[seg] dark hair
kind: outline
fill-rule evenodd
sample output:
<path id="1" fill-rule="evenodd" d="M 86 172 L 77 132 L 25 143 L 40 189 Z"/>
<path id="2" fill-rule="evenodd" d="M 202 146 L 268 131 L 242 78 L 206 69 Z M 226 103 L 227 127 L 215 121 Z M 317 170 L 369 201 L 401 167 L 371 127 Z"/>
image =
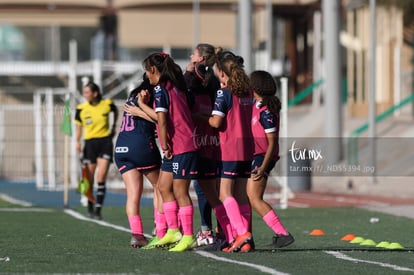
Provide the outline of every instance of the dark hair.
<path id="1" fill-rule="evenodd" d="M 93 82 L 89 82 L 83 87 L 87 87 L 93 92 L 99 93 L 98 94 L 97 98 L 98 100 L 98 101 L 102 99 L 102 94 L 101 94 L 99 86 L 95 83 Z"/>
<path id="2" fill-rule="evenodd" d="M 141 91 L 142 90 L 152 90 L 153 87 L 152 86 L 150 83 L 148 77 L 147 79 L 145 72 L 142 77 L 143 79 L 139 86 L 135 88 L 130 92 L 129 97 L 130 98 L 132 97 L 136 97 Z"/>
<path id="3" fill-rule="evenodd" d="M 281 103 L 279 99 L 276 95 L 278 88 L 276 83 L 273 77 L 266 71 L 258 70 L 251 73 L 250 78 L 250 84 L 252 88 L 256 93 L 262 97 L 262 104 L 268 107 L 269 110 L 275 113 L 279 113 L 281 109 Z"/>
<path id="4" fill-rule="evenodd" d="M 143 60 L 143 65 L 146 70 L 149 70 L 151 66 L 155 66 L 160 74 L 159 82 L 165 85 L 169 81 L 181 91 L 186 92 L 187 88 L 181 67 L 177 64 L 174 61 L 168 54 L 162 52 L 160 53 L 155 53 L 151 54 Z"/>
<path id="5" fill-rule="evenodd" d="M 233 53 L 229 51 L 225 51 L 221 48 L 216 48 L 216 63 L 217 67 L 225 73 L 229 78 L 227 85 L 227 88 L 231 90 L 236 96 L 241 97 L 246 96 L 250 94 L 250 84 L 249 79 L 244 70 L 244 61 L 242 57 L 238 56 Z"/>
<path id="6" fill-rule="evenodd" d="M 206 43 L 201 43 L 196 46 L 196 48 L 199 52 L 200 56 L 202 56 L 204 60 L 201 62 L 195 64 L 195 66 L 194 70 L 196 74 L 201 80 L 204 87 L 207 87 L 214 76 L 214 72 L 213 67 L 215 63 L 216 58 L 215 55 L 215 50 L 214 46 L 211 45 Z"/>

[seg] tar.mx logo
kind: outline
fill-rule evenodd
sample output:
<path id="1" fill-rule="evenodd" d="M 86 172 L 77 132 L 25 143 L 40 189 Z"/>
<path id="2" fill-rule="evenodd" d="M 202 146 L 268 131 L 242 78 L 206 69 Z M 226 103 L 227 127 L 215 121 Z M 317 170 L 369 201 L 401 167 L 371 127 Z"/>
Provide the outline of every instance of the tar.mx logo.
<path id="1" fill-rule="evenodd" d="M 321 150 L 314 149 L 310 149 L 302 148 L 304 149 L 298 148 L 296 148 L 295 145 L 296 141 L 293 141 L 291 148 L 289 151 L 290 152 L 293 163 L 296 163 L 296 161 L 301 160 L 306 160 L 306 159 L 310 160 L 314 160 L 323 159 L 323 158 Z"/>

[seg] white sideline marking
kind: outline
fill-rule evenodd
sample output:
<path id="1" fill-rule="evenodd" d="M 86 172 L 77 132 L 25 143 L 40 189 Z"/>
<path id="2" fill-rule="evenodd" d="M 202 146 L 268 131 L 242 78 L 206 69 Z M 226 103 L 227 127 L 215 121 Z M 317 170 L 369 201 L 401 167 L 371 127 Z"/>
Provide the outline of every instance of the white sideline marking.
<path id="1" fill-rule="evenodd" d="M 414 271 L 414 269 L 409 268 L 391 264 L 380 262 L 365 260 L 353 258 L 344 254 L 340 252 L 334 251 L 323 251 L 326 253 L 332 255 L 337 258 L 343 260 L 355 262 L 365 263 L 370 264 L 377 265 L 383 267 L 390 268 L 394 270 L 401 271 Z"/>
<path id="2" fill-rule="evenodd" d="M 53 210 L 52 209 L 42 208 L 0 208 L 0 212 L 53 212 Z"/>
<path id="3" fill-rule="evenodd" d="M 205 257 L 224 262 L 235 263 L 235 264 L 247 266 L 258 270 L 261 272 L 270 274 L 279 275 L 286 275 L 290 273 L 284 273 L 268 267 L 260 265 L 244 262 L 237 261 L 226 258 L 220 257 L 208 252 L 204 251 L 196 251 L 194 252 L 198 254 Z"/>
<path id="4" fill-rule="evenodd" d="M 10 258 L 8 257 L 2 257 L 4 258 L 0 258 L 0 261 L 9 262 L 10 260 Z"/>
<path id="5" fill-rule="evenodd" d="M 130 233 L 130 229 L 120 226 L 115 225 L 101 220 L 96 220 L 88 218 L 77 212 L 71 209 L 65 209 L 64 212 L 69 215 L 77 219 L 85 221 L 93 222 L 103 226 L 112 228 L 117 230 L 126 232 Z"/>
<path id="6" fill-rule="evenodd" d="M 279 275 L 285 275 L 289 273 L 283 273 L 267 267 L 259 265 L 248 263 L 236 261 L 230 259 L 219 257 L 213 254 L 203 251 L 197 251 L 194 253 L 196 253 L 202 256 L 215 259 L 220 261 L 234 263 L 236 264 L 248 266 L 256 269 L 262 272 L 270 274 Z M 69 215 L 77 219 L 85 221 L 93 222 L 103 226 L 109 227 L 117 230 L 124 231 L 130 233 L 130 229 L 120 226 L 119 226 L 103 221 L 96 220 L 88 218 L 77 212 L 73 210 L 69 209 L 65 209 L 64 212 Z M 146 238 L 151 236 L 148 236 L 145 234 Z"/>
<path id="7" fill-rule="evenodd" d="M 31 207 L 32 205 L 32 203 L 21 200 L 16 199 L 5 194 L 1 193 L 0 194 L 0 199 L 1 199 L 12 204 L 14 204 L 27 207 Z"/>

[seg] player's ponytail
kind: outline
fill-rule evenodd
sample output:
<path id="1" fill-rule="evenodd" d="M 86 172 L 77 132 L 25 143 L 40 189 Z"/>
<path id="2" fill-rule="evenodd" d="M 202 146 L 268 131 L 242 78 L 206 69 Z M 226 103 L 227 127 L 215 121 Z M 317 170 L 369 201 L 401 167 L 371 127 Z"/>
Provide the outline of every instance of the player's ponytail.
<path id="1" fill-rule="evenodd" d="M 159 53 L 154 53 L 148 56 L 143 62 L 144 68 L 148 70 L 152 66 L 156 67 L 160 74 L 159 82 L 165 84 L 170 81 L 180 90 L 184 92 L 187 90 L 185 80 L 180 66 L 177 64 L 175 62 L 169 54 L 163 52 Z"/>
<path id="2" fill-rule="evenodd" d="M 262 97 L 262 104 L 268 107 L 269 110 L 275 113 L 279 113 L 281 109 L 281 103 L 279 99 L 276 95 L 278 88 L 276 83 L 272 76 L 267 71 L 258 70 L 251 73 L 250 78 L 250 84 L 252 88 L 258 95 Z"/>
<path id="3" fill-rule="evenodd" d="M 227 88 L 234 94 L 239 97 L 244 97 L 250 95 L 250 88 L 249 79 L 244 70 L 244 61 L 242 57 L 238 56 L 233 53 L 229 51 L 223 51 L 220 47 L 216 52 L 216 63 L 217 67 L 227 75 L 229 79 L 227 83 Z"/>
<path id="4" fill-rule="evenodd" d="M 208 87 L 208 86 L 214 77 L 214 72 L 213 68 L 216 60 L 215 49 L 212 45 L 205 43 L 201 43 L 196 46 L 196 47 L 203 58 L 203 61 L 200 62 L 196 64 L 194 70 L 197 76 L 198 77 L 199 77 L 202 82 L 203 87 Z"/>

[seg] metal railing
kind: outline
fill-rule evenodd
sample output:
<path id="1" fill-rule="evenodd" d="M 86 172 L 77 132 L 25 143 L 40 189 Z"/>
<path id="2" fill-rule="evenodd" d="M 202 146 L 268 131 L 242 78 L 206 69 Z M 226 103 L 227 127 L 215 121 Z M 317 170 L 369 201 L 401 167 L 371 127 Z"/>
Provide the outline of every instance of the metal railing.
<path id="1" fill-rule="evenodd" d="M 369 129 L 369 123 L 365 123 L 353 131 L 352 131 L 348 140 L 347 149 L 348 163 L 353 164 L 357 163 L 358 159 L 358 139 L 363 133 Z M 383 112 L 379 114 L 375 117 L 375 123 L 379 123 L 383 121 L 392 115 L 397 111 L 401 109 L 410 103 L 414 101 L 414 92 L 396 104 L 387 109 Z"/>

